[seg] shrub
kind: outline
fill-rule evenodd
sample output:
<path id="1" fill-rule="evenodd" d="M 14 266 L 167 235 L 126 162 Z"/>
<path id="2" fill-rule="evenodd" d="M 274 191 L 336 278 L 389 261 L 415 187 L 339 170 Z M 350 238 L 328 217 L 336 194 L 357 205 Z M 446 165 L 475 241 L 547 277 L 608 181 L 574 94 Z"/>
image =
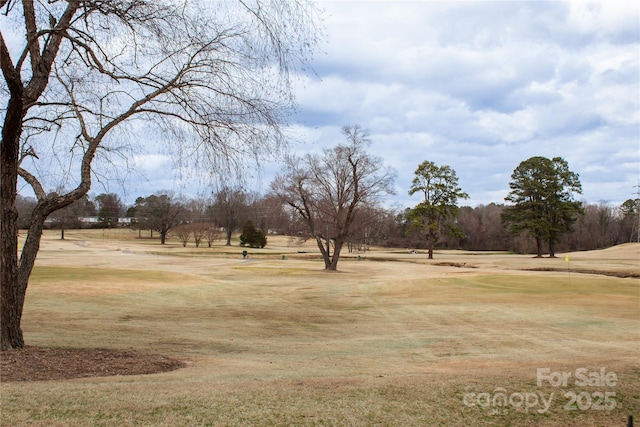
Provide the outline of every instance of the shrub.
<path id="1" fill-rule="evenodd" d="M 243 246 L 248 246 L 252 248 L 263 248 L 266 246 L 267 240 L 265 233 L 261 230 L 256 228 L 250 220 L 244 224 L 242 235 L 241 233 L 240 238 L 240 244 Z"/>

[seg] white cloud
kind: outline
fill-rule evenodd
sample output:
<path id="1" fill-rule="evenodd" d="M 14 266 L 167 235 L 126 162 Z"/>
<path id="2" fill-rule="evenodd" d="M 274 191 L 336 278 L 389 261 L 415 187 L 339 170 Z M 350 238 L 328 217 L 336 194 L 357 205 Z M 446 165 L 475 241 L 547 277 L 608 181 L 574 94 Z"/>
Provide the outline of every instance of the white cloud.
<path id="1" fill-rule="evenodd" d="M 423 159 L 451 165 L 458 173 L 462 187 L 471 195 L 470 203 L 503 202 L 511 172 L 522 161 L 534 155 L 565 157 L 574 171 L 581 174 L 585 200 L 623 202 L 637 183 L 640 160 L 640 84 L 640 9 L 631 2 L 535 2 L 513 1 L 484 2 L 378 1 L 333 1 L 321 3 L 329 10 L 327 54 L 317 60 L 319 79 L 312 80 L 300 91 L 301 117 L 308 126 L 339 129 L 340 125 L 358 123 L 370 129 L 374 143 L 371 149 L 398 170 L 398 198 L 403 202 L 415 168 Z M 325 145 L 330 140 L 318 137 Z"/>
<path id="2" fill-rule="evenodd" d="M 415 168 L 424 160 L 450 165 L 457 171 L 462 188 L 470 194 L 469 204 L 503 202 L 512 170 L 522 161 L 535 155 L 564 157 L 581 177 L 586 201 L 607 200 L 618 204 L 631 197 L 640 177 L 640 6 L 630 1 L 422 1 L 319 1 L 327 10 L 325 52 L 313 62 L 317 75 L 306 76 L 298 82 L 297 93 L 301 110 L 288 130 L 294 142 L 291 149 L 299 153 L 317 151 L 342 141 L 341 126 L 358 123 L 371 131 L 371 151 L 398 170 L 397 196 L 388 202 L 404 205 L 416 204 L 407 194 Z M 137 153 L 128 160 L 137 170 L 127 190 L 133 199 L 162 190 L 193 194 L 206 187 L 193 184 L 193 176 L 181 176 L 164 146 L 168 142 L 160 135 L 140 131 L 139 137 L 148 137 L 148 154 Z M 269 162 L 256 183 L 264 190 L 279 167 Z"/>

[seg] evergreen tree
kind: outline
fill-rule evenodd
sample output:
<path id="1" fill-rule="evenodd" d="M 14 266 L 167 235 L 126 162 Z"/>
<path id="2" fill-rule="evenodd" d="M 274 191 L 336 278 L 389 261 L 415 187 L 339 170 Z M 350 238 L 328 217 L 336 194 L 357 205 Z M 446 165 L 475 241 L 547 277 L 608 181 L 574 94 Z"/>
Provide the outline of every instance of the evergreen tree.
<path id="1" fill-rule="evenodd" d="M 559 240 L 562 234 L 570 231 L 579 214 L 583 213 L 582 203 L 573 199 L 573 194 L 582 192 L 579 175 L 569 170 L 568 163 L 560 157 L 555 157 L 551 160 L 541 156 L 536 156 L 520 163 L 511 176 L 511 180 L 509 184 L 511 191 L 505 200 L 514 204 L 506 207 L 502 215 L 503 222 L 508 224 L 511 233 L 516 234 L 526 231 L 536 239 L 537 257 L 542 257 L 542 245 L 544 241 L 548 244 L 550 257 L 555 257 L 555 245 Z"/>
<path id="2" fill-rule="evenodd" d="M 416 170 L 409 194 L 420 192 L 424 194 L 424 200 L 408 212 L 408 218 L 410 222 L 410 229 L 424 233 L 428 247 L 428 258 L 433 259 L 434 248 L 445 234 L 454 235 L 461 237 L 461 230 L 449 221 L 457 216 L 458 212 L 457 200 L 460 198 L 464 199 L 468 198 L 467 193 L 463 192 L 458 185 L 458 178 L 454 170 L 449 165 L 439 166 L 429 161 L 423 161 Z"/>
<path id="3" fill-rule="evenodd" d="M 252 248 L 263 248 L 266 246 L 267 240 L 265 233 L 261 230 L 256 228 L 253 224 L 251 220 L 249 220 L 244 225 L 242 234 L 240 236 L 240 244 L 243 246 L 248 246 Z"/>

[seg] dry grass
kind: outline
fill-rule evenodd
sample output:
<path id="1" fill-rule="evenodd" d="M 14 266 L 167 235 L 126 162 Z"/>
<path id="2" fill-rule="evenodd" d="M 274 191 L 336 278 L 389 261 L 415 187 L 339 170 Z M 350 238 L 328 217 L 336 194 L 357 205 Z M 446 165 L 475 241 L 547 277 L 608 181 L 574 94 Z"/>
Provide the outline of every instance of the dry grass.
<path id="1" fill-rule="evenodd" d="M 639 244 L 602 251 L 570 254 L 572 273 L 522 271 L 543 264 L 567 268 L 563 255 L 553 260 L 503 254 L 437 253 L 434 262 L 403 251 L 373 251 L 345 258 L 338 273 L 323 273 L 320 261 L 305 258 L 314 246 L 300 246 L 283 237 L 269 237 L 270 248 L 250 251 L 249 260 L 242 259 L 240 247 L 184 248 L 174 242 L 165 248 L 150 240 L 138 240 L 131 233 L 67 232 L 67 241 L 58 241 L 54 233 L 46 235 L 28 293 L 23 325 L 29 345 L 67 348 L 96 347 L 159 353 L 186 361 L 188 368 L 157 375 L 1 384 L 0 425 L 248 425 L 557 426 L 601 426 L 624 425 L 628 413 L 640 414 L 640 288 L 638 280 L 575 273 L 580 267 L 603 271 L 638 270 Z M 468 406 L 462 400 L 469 393 L 492 393 L 501 387 L 509 393 L 554 393 L 555 399 L 546 414 L 521 408 Z M 574 380 L 559 388 L 536 385 L 536 368 L 573 372 L 580 367 L 596 372 L 603 367 L 619 376 L 615 386 L 577 387 Z M 615 410 L 564 410 L 571 393 L 615 392 Z"/>

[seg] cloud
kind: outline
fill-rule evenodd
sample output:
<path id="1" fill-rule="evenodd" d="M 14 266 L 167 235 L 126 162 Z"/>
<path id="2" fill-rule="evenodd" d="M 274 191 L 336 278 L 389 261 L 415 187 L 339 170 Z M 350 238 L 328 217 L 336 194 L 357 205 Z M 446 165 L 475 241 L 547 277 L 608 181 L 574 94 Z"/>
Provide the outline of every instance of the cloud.
<path id="1" fill-rule="evenodd" d="M 411 206 L 417 202 L 407 194 L 416 166 L 426 159 L 455 168 L 463 190 L 470 194 L 469 204 L 503 203 L 511 173 L 520 162 L 532 156 L 565 157 L 573 171 L 579 173 L 587 202 L 606 200 L 618 204 L 633 196 L 640 174 L 640 7 L 636 2 L 575 0 L 559 1 L 319 1 L 326 10 L 326 40 L 322 53 L 312 63 L 315 74 L 301 76 L 295 86 L 300 109 L 287 129 L 292 138 L 291 150 L 298 153 L 317 152 L 343 141 L 340 130 L 343 125 L 359 124 L 371 131 L 371 151 L 397 170 L 396 196 L 388 200 L 389 205 Z M 146 153 L 138 152 L 126 159 L 135 172 L 128 175 L 127 191 L 133 199 L 163 190 L 193 195 L 206 190 L 209 182 L 175 166 L 166 136 L 146 130 L 132 133 L 148 140 Z M 274 162 L 265 162 L 263 171 L 250 184 L 264 191 L 280 167 Z"/>
<path id="2" fill-rule="evenodd" d="M 359 123 L 371 131 L 373 142 L 371 149 L 399 171 L 397 203 L 414 204 L 406 195 L 415 168 L 423 159 L 451 165 L 458 173 L 462 187 L 471 195 L 470 203 L 503 202 L 511 172 L 522 161 L 534 155 L 565 157 L 574 171 L 580 173 L 586 201 L 609 200 L 618 204 L 628 198 L 639 178 L 640 146 L 640 103 L 639 6 L 628 2 L 514 2 L 334 1 L 320 3 L 328 9 L 326 53 L 315 62 L 317 77 L 309 77 L 299 91 L 300 123 L 310 129 L 323 129 L 314 136 L 320 145 L 327 146 L 341 125 Z"/>

